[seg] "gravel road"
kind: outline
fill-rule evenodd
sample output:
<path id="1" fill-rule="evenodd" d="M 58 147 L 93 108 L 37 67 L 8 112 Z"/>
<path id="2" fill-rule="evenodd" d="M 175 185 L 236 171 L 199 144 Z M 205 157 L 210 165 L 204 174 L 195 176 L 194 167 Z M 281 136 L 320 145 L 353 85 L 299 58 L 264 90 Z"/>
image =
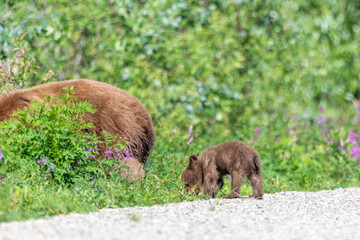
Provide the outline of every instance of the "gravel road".
<path id="1" fill-rule="evenodd" d="M 0 240 L 24 239 L 82 239 L 86 240 L 95 239 L 132 239 L 136 240 L 167 239 L 258 239 L 360 239 L 360 187 L 327 191 L 311 192 L 283 192 L 272 194 L 265 194 L 263 200 L 257 200 L 246 198 L 227 200 L 214 199 L 191 202 L 185 202 L 160 206 L 127 208 L 119 209 L 103 209 L 96 213 L 63 215 L 44 219 L 5 223 L 0 224 Z"/>

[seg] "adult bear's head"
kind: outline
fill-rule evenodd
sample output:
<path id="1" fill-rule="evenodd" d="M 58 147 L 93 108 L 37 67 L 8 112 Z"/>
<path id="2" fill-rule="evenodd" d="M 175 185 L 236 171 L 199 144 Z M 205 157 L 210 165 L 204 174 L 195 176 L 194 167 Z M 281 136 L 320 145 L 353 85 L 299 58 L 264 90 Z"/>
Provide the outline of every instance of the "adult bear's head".
<path id="1" fill-rule="evenodd" d="M 30 98 L 23 93 L 25 92 L 15 90 L 14 91 L 7 93 L 4 94 L 0 96 L 0 121 L 2 121 L 10 119 L 13 112 L 17 109 L 22 109 L 30 105 Z"/>

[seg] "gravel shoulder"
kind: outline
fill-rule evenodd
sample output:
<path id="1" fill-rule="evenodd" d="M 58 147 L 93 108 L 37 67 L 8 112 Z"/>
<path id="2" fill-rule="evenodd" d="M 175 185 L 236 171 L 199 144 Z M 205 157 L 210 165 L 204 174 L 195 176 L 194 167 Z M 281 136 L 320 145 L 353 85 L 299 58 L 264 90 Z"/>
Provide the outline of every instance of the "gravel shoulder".
<path id="1" fill-rule="evenodd" d="M 265 194 L 263 200 L 257 200 L 246 198 L 242 198 L 230 200 L 224 199 L 216 199 L 177 203 L 160 206 L 113 209 L 103 209 L 96 213 L 84 214 L 74 214 L 57 216 L 46 219 L 31 220 L 20 222 L 0 223 L 0 240 L 22 239 L 85 239 L 132 239 L 136 240 L 147 239 L 280 239 L 360 239 L 360 188 L 349 188 L 314 192 L 281 192 L 273 194 Z"/>

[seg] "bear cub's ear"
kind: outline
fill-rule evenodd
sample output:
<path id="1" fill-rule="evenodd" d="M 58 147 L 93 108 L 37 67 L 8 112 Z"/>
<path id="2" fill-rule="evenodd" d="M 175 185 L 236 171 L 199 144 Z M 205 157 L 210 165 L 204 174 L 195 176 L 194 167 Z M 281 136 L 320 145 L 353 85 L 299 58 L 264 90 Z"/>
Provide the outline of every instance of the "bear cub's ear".
<path id="1" fill-rule="evenodd" d="M 192 161 L 198 161 L 198 159 L 196 155 L 194 154 L 192 155 L 191 155 L 189 159 Z"/>
<path id="2" fill-rule="evenodd" d="M 190 156 L 189 161 L 189 167 L 193 166 L 192 165 L 197 163 L 198 161 L 198 160 L 197 156 L 193 154 L 193 155 Z"/>

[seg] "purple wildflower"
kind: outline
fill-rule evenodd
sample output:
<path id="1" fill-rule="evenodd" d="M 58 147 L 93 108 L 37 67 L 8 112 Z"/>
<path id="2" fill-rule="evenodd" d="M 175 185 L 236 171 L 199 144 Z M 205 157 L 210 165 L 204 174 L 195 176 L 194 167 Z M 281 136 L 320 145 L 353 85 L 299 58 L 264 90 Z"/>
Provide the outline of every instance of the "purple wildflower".
<path id="1" fill-rule="evenodd" d="M 50 168 L 54 173 L 55 171 L 55 170 L 53 166 L 51 166 Z"/>
<path id="2" fill-rule="evenodd" d="M 39 164 L 43 163 L 46 164 L 45 160 L 44 162 L 44 158 L 46 157 L 42 156 L 39 158 L 41 159 L 36 162 Z"/>
<path id="3" fill-rule="evenodd" d="M 189 132 L 188 137 L 192 137 L 191 136 L 193 129 L 193 124 L 192 122 L 189 128 Z"/>
<path id="4" fill-rule="evenodd" d="M 227 176 L 231 181 L 231 175 L 227 175 Z"/>
<path id="5" fill-rule="evenodd" d="M 325 115 L 321 114 L 320 113 L 319 118 L 317 122 L 318 125 L 321 125 L 327 121 L 325 120 L 327 120 Z"/>
<path id="6" fill-rule="evenodd" d="M 322 106 L 320 106 L 320 112 L 323 112 L 324 111 L 324 107 Z"/>
<path id="7" fill-rule="evenodd" d="M 359 162 L 360 162 L 360 148 L 357 146 L 356 146 L 351 149 L 351 153 L 349 154 L 353 155 L 354 159 Z"/>
<path id="8" fill-rule="evenodd" d="M 111 148 L 109 146 L 108 151 L 103 152 L 105 153 L 107 158 L 110 159 L 110 154 L 112 154 L 113 153 Z"/>
<path id="9" fill-rule="evenodd" d="M 353 131 L 348 134 L 347 142 L 351 142 L 353 146 L 354 145 L 358 145 L 359 135 L 355 134 L 354 131 L 355 130 L 351 130 Z"/>
<path id="10" fill-rule="evenodd" d="M 4 156 L 0 151 L 0 161 L 3 157 L 4 159 Z"/>
<path id="11" fill-rule="evenodd" d="M 124 149 L 123 152 L 124 153 L 118 153 L 117 155 L 118 157 L 122 157 L 123 160 L 127 160 L 128 158 L 132 158 L 132 155 L 131 150 L 129 147 L 128 149 Z"/>
<path id="12" fill-rule="evenodd" d="M 281 139 L 281 137 L 278 137 L 276 141 L 277 144 L 280 143 Z"/>
<path id="13" fill-rule="evenodd" d="M 331 141 L 329 142 L 334 143 L 334 139 L 333 138 L 329 140 Z"/>
<path id="14" fill-rule="evenodd" d="M 173 132 L 176 133 L 177 131 L 177 126 L 176 126 L 173 128 Z"/>
<path id="15" fill-rule="evenodd" d="M 128 151 L 128 155 L 131 159 L 132 155 L 131 150 L 129 147 Z"/>
<path id="16" fill-rule="evenodd" d="M 81 163 L 80 159 L 77 163 L 79 165 Z"/>
<path id="17" fill-rule="evenodd" d="M 326 126 L 323 131 L 323 135 L 325 136 L 328 132 L 328 128 Z"/>
<path id="18" fill-rule="evenodd" d="M 190 136 L 192 137 L 188 140 L 187 145 L 189 146 L 193 141 L 193 136 Z"/>
<path id="19" fill-rule="evenodd" d="M 256 127 L 255 130 L 255 135 L 253 139 L 254 140 L 255 140 L 259 137 L 259 133 L 261 129 L 258 127 Z"/>
<path id="20" fill-rule="evenodd" d="M 69 172 L 71 167 L 70 165 L 67 169 L 67 172 Z"/>
<path id="21" fill-rule="evenodd" d="M 291 128 L 287 127 L 287 129 L 286 129 L 289 135 L 291 132 Z"/>
<path id="22" fill-rule="evenodd" d="M 88 151 L 91 152 L 92 150 L 92 148 L 88 148 Z"/>

